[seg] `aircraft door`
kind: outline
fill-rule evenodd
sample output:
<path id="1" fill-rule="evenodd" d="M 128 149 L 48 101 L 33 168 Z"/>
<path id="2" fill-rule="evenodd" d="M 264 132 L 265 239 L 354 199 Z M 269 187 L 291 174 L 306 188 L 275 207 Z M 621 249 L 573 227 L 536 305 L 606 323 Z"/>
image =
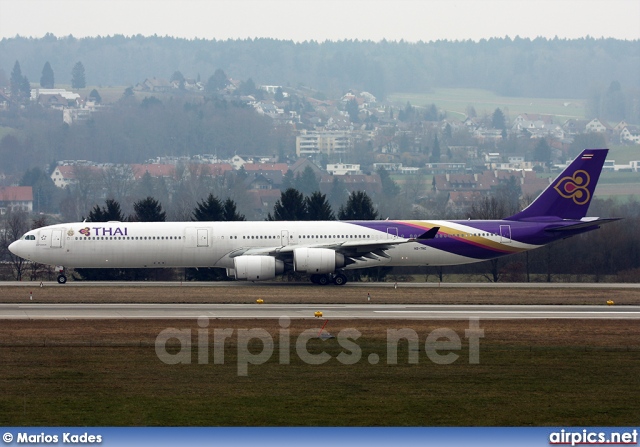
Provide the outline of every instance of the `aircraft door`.
<path id="1" fill-rule="evenodd" d="M 51 235 L 51 248 L 61 248 L 62 246 L 62 230 L 52 230 Z"/>
<path id="2" fill-rule="evenodd" d="M 398 236 L 398 231 L 397 227 L 388 227 L 387 230 L 387 239 L 396 239 Z"/>
<path id="3" fill-rule="evenodd" d="M 281 246 L 285 246 L 289 244 L 289 231 L 287 230 L 281 230 Z"/>
<path id="4" fill-rule="evenodd" d="M 209 247 L 208 229 L 197 229 L 197 247 Z"/>
<path id="5" fill-rule="evenodd" d="M 511 229 L 510 225 L 500 225 L 500 237 L 501 235 L 500 242 L 503 243 L 510 243 L 512 242 L 511 237 Z"/>

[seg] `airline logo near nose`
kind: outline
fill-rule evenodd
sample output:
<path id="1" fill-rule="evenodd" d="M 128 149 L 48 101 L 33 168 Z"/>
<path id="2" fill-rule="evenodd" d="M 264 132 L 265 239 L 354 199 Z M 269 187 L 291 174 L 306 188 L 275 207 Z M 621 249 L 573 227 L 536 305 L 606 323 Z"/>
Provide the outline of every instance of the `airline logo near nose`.
<path id="1" fill-rule="evenodd" d="M 92 236 L 128 236 L 128 228 L 110 227 L 86 227 L 79 230 L 79 233 L 87 237 Z"/>
<path id="2" fill-rule="evenodd" d="M 554 185 L 554 189 L 564 198 L 571 199 L 578 205 L 584 205 L 590 201 L 590 193 L 587 188 L 590 182 L 590 176 L 585 170 L 578 170 L 571 176 L 566 176 L 558 180 L 558 182 Z"/>

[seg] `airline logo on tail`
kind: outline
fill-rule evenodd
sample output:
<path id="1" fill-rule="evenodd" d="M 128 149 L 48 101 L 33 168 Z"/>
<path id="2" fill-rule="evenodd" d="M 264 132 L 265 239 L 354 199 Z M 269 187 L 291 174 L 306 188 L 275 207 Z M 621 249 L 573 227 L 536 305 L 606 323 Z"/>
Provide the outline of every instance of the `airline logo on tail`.
<path id="1" fill-rule="evenodd" d="M 590 193 L 587 187 L 589 186 L 590 180 L 589 174 L 583 170 L 578 170 L 571 176 L 566 176 L 559 179 L 554 188 L 561 196 L 567 199 L 571 199 L 578 205 L 584 205 L 589 203 L 590 197 Z"/>

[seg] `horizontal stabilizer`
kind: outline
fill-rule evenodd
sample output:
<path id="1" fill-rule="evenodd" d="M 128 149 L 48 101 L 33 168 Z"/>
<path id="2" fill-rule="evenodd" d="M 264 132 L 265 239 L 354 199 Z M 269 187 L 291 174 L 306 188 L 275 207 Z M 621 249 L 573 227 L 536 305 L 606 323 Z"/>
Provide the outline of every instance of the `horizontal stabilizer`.
<path id="1" fill-rule="evenodd" d="M 416 239 L 419 240 L 434 239 L 440 228 L 441 227 L 433 227 L 424 233 L 418 236 Z"/>
<path id="2" fill-rule="evenodd" d="M 621 220 L 621 218 L 607 218 L 603 219 L 597 219 L 585 221 L 570 225 L 560 226 L 552 228 L 547 228 L 544 230 L 555 232 L 570 231 L 585 228 L 597 226 Z"/>

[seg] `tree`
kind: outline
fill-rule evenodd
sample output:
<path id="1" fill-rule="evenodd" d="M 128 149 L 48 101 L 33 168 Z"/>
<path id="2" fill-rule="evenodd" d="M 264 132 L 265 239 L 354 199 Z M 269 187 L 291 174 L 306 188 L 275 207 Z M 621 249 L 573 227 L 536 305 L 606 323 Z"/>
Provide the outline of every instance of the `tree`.
<path id="1" fill-rule="evenodd" d="M 170 82 L 174 83 L 174 82 L 178 84 L 178 88 L 183 91 L 185 87 L 185 79 L 184 77 L 180 71 L 175 71 L 171 77 Z"/>
<path id="2" fill-rule="evenodd" d="M 400 187 L 396 183 L 390 176 L 387 170 L 381 167 L 376 171 L 380 177 L 382 190 L 383 195 L 388 199 L 392 199 L 398 195 L 400 191 Z"/>
<path id="3" fill-rule="evenodd" d="M 228 79 L 226 75 L 223 70 L 217 69 L 214 73 L 208 80 L 205 86 L 205 90 L 209 93 L 216 93 L 225 88 L 228 84 Z"/>
<path id="4" fill-rule="evenodd" d="M 54 88 L 54 73 L 51 66 L 49 62 L 47 61 L 44 66 L 42 72 L 40 80 L 40 86 L 44 88 L 50 88 L 50 89 Z"/>
<path id="5" fill-rule="evenodd" d="M 292 221 L 307 220 L 307 212 L 304 197 L 302 193 L 295 189 L 290 188 L 281 193 L 281 198 L 274 204 L 273 217 L 269 212 L 267 219 L 269 221 Z"/>
<path id="6" fill-rule="evenodd" d="M 166 220 L 166 213 L 162 210 L 162 206 L 158 201 L 151 197 L 147 197 L 134 203 L 133 205 L 135 213 L 132 220 L 139 222 L 162 222 Z"/>
<path id="7" fill-rule="evenodd" d="M 283 177 L 282 184 L 282 189 L 287 190 L 285 189 L 294 188 L 295 186 L 295 177 L 293 171 L 289 168 Z"/>
<path id="8" fill-rule="evenodd" d="M 79 60 L 72 69 L 72 74 L 71 85 L 73 89 L 80 89 L 86 87 L 85 70 L 83 65 Z"/>
<path id="9" fill-rule="evenodd" d="M 334 176 L 331 189 L 328 197 L 330 203 L 334 209 L 340 207 L 344 203 L 348 196 L 348 192 L 343 181 L 338 176 Z"/>
<path id="10" fill-rule="evenodd" d="M 8 250 L 8 246 L 15 241 L 21 238 L 24 233 L 29 230 L 27 213 L 20 211 L 14 211 L 7 214 L 5 218 L 3 231 L 0 232 L 0 249 L 8 259 L 13 271 L 14 277 L 17 281 L 21 281 L 24 272 L 26 268 L 26 260 L 19 256 L 15 255 Z"/>
<path id="11" fill-rule="evenodd" d="M 503 113 L 500 108 L 496 108 L 492 116 L 492 126 L 494 129 L 498 129 L 505 130 L 506 128 L 506 124 L 505 117 Z"/>
<path id="12" fill-rule="evenodd" d="M 284 96 L 283 91 L 281 87 L 278 87 L 274 95 L 274 99 L 279 102 L 283 101 L 284 100 Z"/>
<path id="13" fill-rule="evenodd" d="M 105 206 L 101 208 L 99 205 L 95 205 L 94 207 L 90 212 L 87 219 L 90 222 L 100 222 L 117 221 L 121 222 L 126 220 L 121 210 L 120 204 L 115 200 L 111 199 L 107 199 L 105 202 Z"/>
<path id="14" fill-rule="evenodd" d="M 223 221 L 245 221 L 245 216 L 237 212 L 236 205 L 235 201 L 228 197 L 223 204 Z"/>
<path id="15" fill-rule="evenodd" d="M 246 80 L 248 81 L 242 81 L 239 86 L 238 89 L 238 93 L 244 95 L 253 95 L 257 93 L 257 89 L 255 84 L 253 80 L 250 78 Z"/>
<path id="16" fill-rule="evenodd" d="M 38 213 L 43 212 L 52 212 L 56 207 L 54 203 L 58 191 L 50 176 L 39 167 L 34 167 L 34 168 L 27 170 L 22 177 L 19 183 L 20 186 L 31 186 L 32 188 L 34 201 L 34 212 Z"/>
<path id="17" fill-rule="evenodd" d="M 100 104 L 102 100 L 101 96 L 97 90 L 93 88 L 89 94 L 89 98 L 97 104 Z"/>
<path id="18" fill-rule="evenodd" d="M 305 202 L 307 213 L 307 220 L 335 220 L 335 216 L 327 200 L 326 195 L 318 191 L 315 191 L 309 196 L 305 198 Z"/>
<path id="19" fill-rule="evenodd" d="M 301 174 L 296 175 L 295 180 L 295 189 L 306 195 L 312 194 L 314 192 L 320 190 L 320 185 L 315 173 L 311 167 L 307 166 Z"/>
<path id="20" fill-rule="evenodd" d="M 224 209 L 223 205 L 218 198 L 217 198 L 210 193 L 207 198 L 201 202 L 198 202 L 195 211 L 194 209 L 192 220 L 197 221 L 220 221 L 224 220 Z"/>
<path id="21" fill-rule="evenodd" d="M 133 168 L 129 165 L 113 165 L 103 169 L 102 174 L 103 186 L 106 191 L 106 196 L 111 199 L 117 200 L 124 203 L 130 203 L 129 199 L 133 193 L 135 182 Z M 150 193 L 142 195 L 143 196 L 154 195 Z"/>
<path id="22" fill-rule="evenodd" d="M 439 143 L 437 135 L 436 135 L 434 139 L 433 147 L 429 161 L 432 163 L 439 163 L 441 158 L 441 152 Z"/>
<path id="23" fill-rule="evenodd" d="M 533 159 L 540 162 L 549 163 L 551 160 L 551 150 L 545 138 L 540 138 L 534 149 Z"/>
<path id="24" fill-rule="evenodd" d="M 12 70 L 10 80 L 10 90 L 12 98 L 19 98 L 21 90 L 21 85 L 23 81 L 23 77 L 20 65 L 18 61 L 16 61 Z"/>
<path id="25" fill-rule="evenodd" d="M 621 85 L 618 81 L 612 81 L 603 99 L 602 112 L 605 118 L 616 122 L 627 118 L 626 113 L 625 96 L 622 90 Z"/>
<path id="26" fill-rule="evenodd" d="M 507 181 L 498 185 L 495 191 L 495 197 L 499 203 L 502 203 L 504 208 L 502 216 L 494 217 L 500 219 L 515 214 L 520 210 L 520 197 L 522 193 L 520 184 L 512 174 Z"/>
<path id="27" fill-rule="evenodd" d="M 351 123 L 359 123 L 359 107 L 358 103 L 356 99 L 352 99 L 347 103 L 346 110 L 349 115 Z"/>
<path id="28" fill-rule="evenodd" d="M 30 84 L 26 76 L 23 76 L 21 70 L 20 65 L 18 61 L 16 61 L 13 68 L 10 79 L 10 86 L 11 96 L 14 101 L 18 103 L 26 103 L 30 98 L 30 90 L 31 92 Z"/>
<path id="29" fill-rule="evenodd" d="M 339 220 L 377 220 L 378 214 L 369 196 L 363 191 L 353 191 L 349 196 L 345 206 L 341 206 L 338 214 Z"/>
<path id="30" fill-rule="evenodd" d="M 510 215 L 507 209 L 507 203 L 499 198 L 492 196 L 484 196 L 479 200 L 473 202 L 470 210 L 469 217 L 471 219 L 492 220 L 501 219 Z M 500 278 L 499 258 L 495 258 L 488 261 L 490 276 L 484 275 L 489 281 L 498 282 Z"/>

